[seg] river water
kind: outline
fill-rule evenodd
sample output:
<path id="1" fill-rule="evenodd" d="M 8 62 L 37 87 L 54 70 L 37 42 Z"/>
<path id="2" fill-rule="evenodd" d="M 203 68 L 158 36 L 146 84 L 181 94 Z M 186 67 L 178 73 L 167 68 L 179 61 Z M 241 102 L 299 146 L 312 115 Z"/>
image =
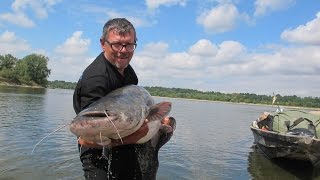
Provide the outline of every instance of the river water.
<path id="1" fill-rule="evenodd" d="M 312 167 L 301 165 L 296 162 L 274 162 L 267 159 L 255 148 L 252 134 L 249 127 L 251 121 L 255 119 L 264 111 L 271 111 L 275 109 L 268 106 L 238 104 L 163 98 L 155 97 L 156 102 L 163 101 L 171 101 L 173 105 L 170 115 L 177 119 L 177 128 L 171 140 L 160 149 L 159 156 L 160 165 L 158 170 L 157 179 L 162 180 L 192 180 L 255 179 L 319 179 L 320 172 Z M 84 179 L 81 164 L 79 159 L 76 138 L 66 127 L 52 135 L 44 141 L 31 153 L 35 144 L 42 138 L 62 125 L 68 124 L 75 115 L 72 106 L 72 90 L 52 89 L 39 89 L 4 87 L 0 87 L 0 180 L 10 179 L 29 180 Z"/>

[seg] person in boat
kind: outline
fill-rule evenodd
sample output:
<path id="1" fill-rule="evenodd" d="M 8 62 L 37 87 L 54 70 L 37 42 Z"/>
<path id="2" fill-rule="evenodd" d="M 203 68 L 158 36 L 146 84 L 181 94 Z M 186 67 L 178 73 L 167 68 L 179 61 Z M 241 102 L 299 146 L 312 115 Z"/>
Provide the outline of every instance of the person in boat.
<path id="1" fill-rule="evenodd" d="M 137 75 L 129 63 L 133 56 L 137 41 L 136 31 L 131 22 L 124 18 L 117 18 L 109 20 L 105 23 L 100 41 L 101 46 L 103 51 L 96 58 L 84 71 L 78 82 L 73 95 L 73 104 L 76 114 L 87 107 L 92 103 L 116 89 L 132 84 L 137 85 L 138 81 Z M 152 146 L 150 141 L 143 144 L 133 144 L 148 133 L 148 127 L 144 123 L 141 128 L 130 136 L 123 138 L 123 145 L 114 140 L 111 144 L 112 148 L 104 149 L 100 146 L 91 142 L 88 142 L 80 138 L 78 140 L 78 145 L 80 157 L 84 173 L 85 179 L 126 179 L 155 179 L 157 170 L 159 165 L 158 158 L 158 151 L 170 138 L 173 132 L 167 132 L 159 130 L 158 142 L 155 148 Z M 173 117 L 167 117 L 162 122 L 170 125 L 175 129 L 175 121 Z"/>

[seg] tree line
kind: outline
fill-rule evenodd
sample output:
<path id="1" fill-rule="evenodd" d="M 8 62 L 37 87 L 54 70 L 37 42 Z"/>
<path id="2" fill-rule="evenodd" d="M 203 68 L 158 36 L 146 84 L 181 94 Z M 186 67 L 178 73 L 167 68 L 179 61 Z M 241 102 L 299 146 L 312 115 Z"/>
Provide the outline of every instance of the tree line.
<path id="1" fill-rule="evenodd" d="M 200 100 L 218 101 L 236 103 L 262 104 L 271 105 L 273 99 L 273 95 L 259 95 L 252 93 L 225 93 L 210 91 L 206 92 L 190 89 L 175 88 L 157 87 L 151 87 L 145 86 L 144 88 L 149 91 L 152 96 L 156 96 L 174 98 L 180 98 Z M 320 108 L 320 97 L 299 97 L 295 95 L 289 96 L 282 96 L 279 94 L 276 95 L 277 99 L 276 104 L 284 106 L 290 106 L 307 107 Z M 74 89 L 77 84 L 73 82 L 57 81 L 50 81 L 48 87 L 53 88 L 59 88 Z"/>
<path id="2" fill-rule="evenodd" d="M 74 89 L 76 85 L 76 82 L 69 82 L 54 80 L 56 81 L 48 81 L 47 79 L 50 74 L 50 69 L 48 69 L 47 64 L 50 58 L 37 54 L 28 55 L 21 59 L 16 58 L 9 54 L 5 55 L 0 55 L 0 80 L 6 80 L 18 84 L 35 85 L 39 85 L 43 87 L 67 89 Z M 149 91 L 152 96 L 168 97 L 173 98 L 183 98 L 200 100 L 219 101 L 237 103 L 266 104 L 270 105 L 272 101 L 273 96 L 263 95 L 259 95 L 251 93 L 225 93 L 210 91 L 206 92 L 190 89 L 175 88 L 155 87 L 144 87 Z M 282 96 L 277 93 L 277 104 L 285 106 L 290 106 L 309 107 L 320 108 L 320 97 L 299 97 L 295 95 L 289 96 Z"/>
<path id="3" fill-rule="evenodd" d="M 48 88 L 49 88 L 56 89 L 54 88 L 63 89 L 75 89 L 77 83 L 75 82 L 68 82 L 60 80 L 55 80 L 53 81 L 49 81 L 48 84 Z"/>
<path id="4" fill-rule="evenodd" d="M 271 105 L 274 95 L 259 95 L 252 93 L 225 93 L 210 91 L 206 92 L 190 89 L 173 88 L 155 87 L 144 87 L 149 91 L 151 95 L 156 96 L 175 98 L 183 98 L 200 100 L 219 101 L 237 103 L 261 104 Z M 278 104 L 284 106 L 292 106 L 305 107 L 320 108 L 320 97 L 299 97 L 295 95 L 287 96 L 281 96 L 280 94 L 276 94 L 277 99 L 275 104 Z"/>
<path id="5" fill-rule="evenodd" d="M 21 59 L 15 57 L 10 54 L 0 55 L 0 76 L 1 80 L 20 85 L 40 86 L 46 87 L 48 83 L 47 79 L 49 76 L 51 71 L 47 66 L 49 59 L 48 57 L 38 54 L 32 54 L 28 55 Z"/>

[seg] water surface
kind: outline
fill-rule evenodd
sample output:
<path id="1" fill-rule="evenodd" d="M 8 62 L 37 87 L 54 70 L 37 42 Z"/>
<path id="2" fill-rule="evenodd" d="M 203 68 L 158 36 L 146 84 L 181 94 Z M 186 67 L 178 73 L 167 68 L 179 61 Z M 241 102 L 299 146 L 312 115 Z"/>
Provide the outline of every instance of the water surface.
<path id="1" fill-rule="evenodd" d="M 170 101 L 174 104 L 170 115 L 175 117 L 177 121 L 177 128 L 171 140 L 160 149 L 159 156 L 160 166 L 158 171 L 157 180 L 168 180 L 183 179 L 187 180 L 228 179 L 319 179 L 319 171 L 312 168 L 293 163 L 273 162 L 265 158 L 253 145 L 253 137 L 249 127 L 250 123 L 263 111 L 274 110 L 270 107 L 250 105 L 176 99 L 161 98 L 155 97 L 155 101 Z M 72 106 L 72 90 L 50 89 L 6 88 L 0 86 L 0 179 L 34 180 L 41 179 L 84 179 L 81 164 L 79 160 L 76 137 L 65 128 L 51 136 L 38 146 L 35 152 L 31 154 L 33 147 L 40 139 L 61 126 L 68 123 L 75 115 Z"/>

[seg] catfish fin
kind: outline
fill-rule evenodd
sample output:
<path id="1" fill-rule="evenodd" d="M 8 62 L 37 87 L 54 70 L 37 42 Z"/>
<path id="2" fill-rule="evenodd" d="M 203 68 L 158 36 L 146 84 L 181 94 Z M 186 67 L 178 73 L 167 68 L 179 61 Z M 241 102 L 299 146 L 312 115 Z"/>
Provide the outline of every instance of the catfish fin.
<path id="1" fill-rule="evenodd" d="M 170 102 L 161 102 L 157 104 L 156 104 L 150 108 L 150 111 L 147 117 L 148 120 L 151 121 L 157 120 L 161 119 L 160 120 L 167 115 L 168 115 L 171 109 L 171 107 L 172 103 Z"/>

